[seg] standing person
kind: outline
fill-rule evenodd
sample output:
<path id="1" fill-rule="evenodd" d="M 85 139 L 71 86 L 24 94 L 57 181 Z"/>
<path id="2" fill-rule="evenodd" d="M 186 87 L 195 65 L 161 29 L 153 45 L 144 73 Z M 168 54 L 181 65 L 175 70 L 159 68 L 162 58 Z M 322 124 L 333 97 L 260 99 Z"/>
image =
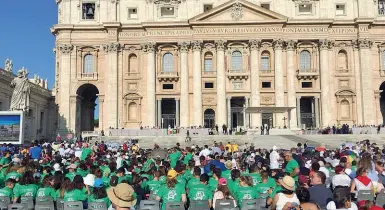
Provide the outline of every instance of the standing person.
<path id="1" fill-rule="evenodd" d="M 215 129 L 217 133 L 218 136 L 219 133 L 219 128 L 217 124 L 215 125 Z"/>
<path id="2" fill-rule="evenodd" d="M 269 159 L 270 157 L 270 169 L 279 169 L 279 162 L 280 156 L 277 151 L 277 147 L 275 146 L 273 146 L 272 151 L 270 154 Z"/>
<path id="3" fill-rule="evenodd" d="M 169 202 L 181 202 L 181 201 L 185 203 L 187 201 L 185 189 L 183 185 L 179 184 L 176 178 L 177 177 L 177 173 L 175 170 L 171 170 L 167 173 L 167 177 L 166 184 L 160 187 L 160 188 L 157 195 L 156 200 L 160 201 L 160 200 L 164 201 L 162 203 L 162 208 L 160 209 L 165 210 L 166 208 L 166 204 Z"/>
<path id="4" fill-rule="evenodd" d="M 90 149 L 88 144 L 87 143 L 83 143 L 83 147 L 81 155 L 80 160 L 83 160 L 84 161 L 88 156 L 92 154 L 92 149 Z"/>
<path id="5" fill-rule="evenodd" d="M 200 176 L 200 181 L 198 184 L 191 186 L 191 188 L 189 190 L 188 196 L 191 201 L 202 200 L 208 200 L 208 204 L 210 209 L 212 206 L 213 190 L 212 192 L 209 186 L 208 187 L 209 176 L 205 173 Z"/>
<path id="6" fill-rule="evenodd" d="M 285 168 L 285 172 L 289 173 L 290 176 L 296 181 L 298 181 L 299 167 L 299 165 L 297 161 L 292 157 L 292 153 L 290 152 L 285 152 L 284 157 L 287 163 Z"/>
<path id="7" fill-rule="evenodd" d="M 270 128 L 268 124 L 266 127 L 266 135 L 269 135 L 269 132 Z"/>
<path id="8" fill-rule="evenodd" d="M 177 162 L 180 158 L 181 156 L 181 152 L 175 148 L 174 149 L 173 147 L 172 152 L 173 153 L 169 154 L 170 164 L 171 168 L 175 168 Z"/>
<path id="9" fill-rule="evenodd" d="M 264 135 L 264 125 L 261 125 L 260 127 L 260 131 L 261 131 L 260 135 Z"/>
<path id="10" fill-rule="evenodd" d="M 134 194 L 134 190 L 131 186 L 126 183 L 123 183 L 116 185 L 116 187 L 112 187 L 107 190 L 107 194 L 110 201 L 111 201 L 112 207 L 116 210 L 131 210 L 131 208 L 135 206 L 137 201 Z"/>
<path id="11" fill-rule="evenodd" d="M 39 159 L 41 155 L 42 148 L 38 145 L 34 143 L 32 143 L 29 152 L 31 159 Z"/>

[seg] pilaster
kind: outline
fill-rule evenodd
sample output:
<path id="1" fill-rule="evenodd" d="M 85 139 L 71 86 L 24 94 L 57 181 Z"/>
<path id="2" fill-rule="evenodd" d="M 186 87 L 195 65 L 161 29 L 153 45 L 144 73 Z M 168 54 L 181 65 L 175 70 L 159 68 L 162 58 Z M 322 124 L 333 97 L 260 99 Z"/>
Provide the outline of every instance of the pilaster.
<path id="1" fill-rule="evenodd" d="M 250 72 L 250 80 L 251 95 L 250 99 L 252 108 L 253 107 L 259 107 L 260 105 L 260 88 L 259 67 L 259 59 L 260 61 L 259 51 L 261 44 L 261 40 L 253 39 L 249 40 L 250 56 L 251 67 Z M 250 127 L 253 128 L 259 128 L 259 127 L 261 123 L 261 114 L 259 113 L 251 113 L 251 123 Z"/>
<path id="2" fill-rule="evenodd" d="M 331 112 L 330 108 L 331 94 L 329 88 L 330 83 L 329 72 L 329 49 L 330 49 L 334 46 L 334 42 L 330 40 L 325 39 L 319 41 L 320 57 L 320 62 L 321 90 L 321 94 L 322 126 L 324 128 L 330 125 L 331 125 Z"/>
<path id="3" fill-rule="evenodd" d="M 202 125 L 203 121 L 202 97 L 202 89 L 201 78 L 202 74 L 201 63 L 201 53 L 202 41 L 193 41 L 192 43 L 193 55 L 193 86 L 194 110 L 195 113 L 194 118 L 194 126 L 198 126 Z"/>
<path id="4" fill-rule="evenodd" d="M 155 108 L 156 96 L 156 79 L 155 58 L 155 48 L 156 44 L 152 42 L 146 43 L 147 59 L 147 111 L 147 122 L 146 126 L 154 127 L 156 124 Z"/>
<path id="5" fill-rule="evenodd" d="M 282 61 L 283 63 L 282 54 L 283 45 L 284 43 L 282 39 L 278 39 L 273 41 L 273 44 L 275 57 L 274 62 L 275 60 L 275 106 L 278 107 L 283 107 L 285 103 L 284 102 L 284 91 L 283 72 L 283 68 Z M 282 113 L 276 113 L 276 118 L 275 122 L 276 126 L 283 128 L 283 120 L 284 114 Z"/>
<path id="6" fill-rule="evenodd" d="M 182 42 L 177 45 L 179 45 L 180 53 L 180 79 L 181 77 L 180 86 L 180 93 L 181 91 L 180 100 L 181 111 L 180 114 L 180 127 L 184 127 L 184 128 L 189 126 L 189 82 L 188 61 L 188 54 L 190 42 Z"/>
<path id="7" fill-rule="evenodd" d="M 216 124 L 218 124 L 218 126 L 222 126 L 222 125 L 227 123 L 226 104 L 226 85 L 225 60 L 225 56 L 224 52 L 226 47 L 226 41 L 222 40 L 216 40 L 215 43 L 217 51 L 217 97 L 216 118 Z"/>
<path id="8" fill-rule="evenodd" d="M 291 107 L 296 107 L 296 96 L 295 83 L 296 79 L 294 63 L 294 58 L 295 60 L 294 54 L 295 56 L 294 51 L 296 47 L 296 41 L 292 40 L 288 40 L 287 42 L 286 40 L 286 63 L 287 61 L 286 67 L 287 69 L 286 74 L 287 94 L 287 98 L 288 106 Z M 297 127 L 297 113 L 296 115 L 297 109 L 293 109 L 289 111 L 289 129 L 293 129 Z"/>

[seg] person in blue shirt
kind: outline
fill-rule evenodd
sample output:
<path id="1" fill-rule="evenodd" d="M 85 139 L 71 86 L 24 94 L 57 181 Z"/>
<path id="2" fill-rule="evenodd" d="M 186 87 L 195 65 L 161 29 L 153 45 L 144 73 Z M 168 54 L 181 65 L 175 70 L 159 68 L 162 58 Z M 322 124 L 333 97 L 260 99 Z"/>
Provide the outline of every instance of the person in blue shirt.
<path id="1" fill-rule="evenodd" d="M 42 148 L 38 145 L 34 145 L 36 144 L 34 143 L 31 144 L 30 153 L 31 159 L 39 159 L 41 155 Z"/>

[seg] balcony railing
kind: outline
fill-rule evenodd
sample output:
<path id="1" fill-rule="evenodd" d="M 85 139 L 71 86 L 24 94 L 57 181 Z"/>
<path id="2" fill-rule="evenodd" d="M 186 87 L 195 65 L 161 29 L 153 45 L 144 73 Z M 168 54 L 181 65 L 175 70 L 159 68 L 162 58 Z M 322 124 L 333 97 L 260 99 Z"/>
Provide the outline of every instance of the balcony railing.
<path id="1" fill-rule="evenodd" d="M 179 73 L 175 71 L 171 72 L 165 72 L 161 71 L 160 73 L 159 71 L 157 76 L 159 81 L 175 81 L 179 80 Z"/>
<path id="2" fill-rule="evenodd" d="M 98 73 L 94 72 L 90 73 L 80 73 L 78 74 L 78 78 L 82 80 L 97 80 L 98 76 Z"/>
<path id="3" fill-rule="evenodd" d="M 351 72 L 349 69 L 337 69 L 335 72 L 335 76 L 349 76 Z"/>
<path id="4" fill-rule="evenodd" d="M 380 74 L 381 77 L 385 77 L 385 70 L 379 70 Z"/>
<path id="5" fill-rule="evenodd" d="M 136 72 L 125 72 L 124 76 L 126 80 L 127 79 L 140 79 L 140 73 Z"/>
<path id="6" fill-rule="evenodd" d="M 202 74 L 203 77 L 216 77 L 216 71 L 203 71 Z"/>
<path id="7" fill-rule="evenodd" d="M 248 79 L 249 75 L 248 71 L 246 70 L 228 70 L 228 74 L 227 75 L 229 79 Z"/>
<path id="8" fill-rule="evenodd" d="M 297 78 L 300 79 L 317 79 L 319 75 L 319 73 L 318 69 L 301 69 L 297 70 Z"/>
<path id="9" fill-rule="evenodd" d="M 385 1 L 381 0 L 379 0 L 378 3 L 378 14 L 381 16 L 385 16 Z"/>
<path id="10" fill-rule="evenodd" d="M 260 76 L 274 76 L 274 70 L 260 70 Z"/>

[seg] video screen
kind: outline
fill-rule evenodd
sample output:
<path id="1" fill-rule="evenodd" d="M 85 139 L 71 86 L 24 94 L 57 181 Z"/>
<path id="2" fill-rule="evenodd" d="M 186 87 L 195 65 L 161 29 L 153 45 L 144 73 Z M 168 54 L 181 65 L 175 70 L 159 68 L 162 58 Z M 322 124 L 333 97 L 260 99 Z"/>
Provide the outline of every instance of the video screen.
<path id="1" fill-rule="evenodd" d="M 20 138 L 21 124 L 21 115 L 0 115 L 0 138 L 3 143 L 3 141 L 10 142 L 15 142 L 15 143 L 19 142 Z"/>

